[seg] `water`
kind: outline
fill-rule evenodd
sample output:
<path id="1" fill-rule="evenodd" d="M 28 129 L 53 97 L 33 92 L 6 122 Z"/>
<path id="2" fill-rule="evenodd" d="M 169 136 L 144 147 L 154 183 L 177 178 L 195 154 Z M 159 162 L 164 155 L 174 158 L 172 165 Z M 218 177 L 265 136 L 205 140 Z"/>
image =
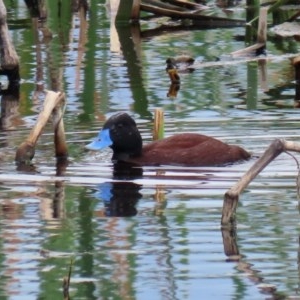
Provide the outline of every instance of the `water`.
<path id="1" fill-rule="evenodd" d="M 7 2 L 12 38 L 21 61 L 21 73 L 22 79 L 18 101 L 12 102 L 9 116 L 3 119 L 0 137 L 0 204 L 0 272 L 1 276 L 0 299 L 63 299 L 62 283 L 68 272 L 72 260 L 70 295 L 73 299 L 268 299 L 275 293 L 299 299 L 299 278 L 298 263 L 300 224 L 296 187 L 297 165 L 291 156 L 282 153 L 241 195 L 237 213 L 237 229 L 234 235 L 220 229 L 224 192 L 231 187 L 275 138 L 285 138 L 299 142 L 299 113 L 294 107 L 295 91 L 294 70 L 288 57 L 300 52 L 299 44 L 294 39 L 268 40 L 267 88 L 260 86 L 260 71 L 256 61 L 215 64 L 217 58 L 244 47 L 244 43 L 237 37 L 245 35 L 243 27 L 202 30 L 184 30 L 155 33 L 147 30 L 156 26 L 156 21 L 141 22 L 142 36 L 123 30 L 119 40 L 115 38 L 104 3 L 91 3 L 92 9 L 85 24 L 77 14 L 70 15 L 67 1 L 63 2 L 61 14 L 65 17 L 58 20 L 56 3 L 50 1 L 47 22 L 38 30 L 22 0 L 14 4 Z M 165 109 L 165 136 L 180 132 L 196 132 L 215 136 L 229 143 L 236 143 L 254 153 L 254 159 L 234 166 L 205 168 L 155 167 L 138 168 L 125 173 L 113 169 L 110 150 L 94 153 L 85 151 L 84 147 L 98 131 L 107 117 L 118 111 L 128 111 L 135 117 L 146 143 L 152 139 L 153 112 L 157 106 Z M 43 89 L 59 88 L 66 93 L 68 102 L 64 120 L 70 156 L 70 163 L 61 169 L 58 178 L 54 154 L 52 128 L 48 126 L 39 140 L 32 168 L 26 170 L 17 168 L 14 163 L 15 150 L 28 135 L 43 104 L 44 96 Z M 181 74 L 181 85 L 176 97 L 168 97 L 170 82 L 165 71 L 165 58 L 183 53 L 194 56 L 198 64 L 208 63 L 191 73 Z M 51 30 L 52 38 L 45 36 L 45 28 Z M 23 20 L 22 26 L 15 20 Z"/>

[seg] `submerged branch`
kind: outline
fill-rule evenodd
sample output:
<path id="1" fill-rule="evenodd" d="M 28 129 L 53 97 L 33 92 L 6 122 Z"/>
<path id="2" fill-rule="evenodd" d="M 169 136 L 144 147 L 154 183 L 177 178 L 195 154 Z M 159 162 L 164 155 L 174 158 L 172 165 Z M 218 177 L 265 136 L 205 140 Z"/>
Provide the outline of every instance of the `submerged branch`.
<path id="1" fill-rule="evenodd" d="M 241 25 L 245 24 L 245 20 L 235 19 L 231 19 L 223 17 L 213 16 L 202 15 L 197 12 L 193 12 L 179 11 L 169 9 L 161 8 L 156 7 L 152 5 L 148 5 L 143 3 L 140 8 L 144 11 L 156 14 L 156 15 L 165 16 L 173 18 L 189 19 L 194 20 L 216 21 L 229 22 L 233 24 L 237 24 L 237 23 Z"/>

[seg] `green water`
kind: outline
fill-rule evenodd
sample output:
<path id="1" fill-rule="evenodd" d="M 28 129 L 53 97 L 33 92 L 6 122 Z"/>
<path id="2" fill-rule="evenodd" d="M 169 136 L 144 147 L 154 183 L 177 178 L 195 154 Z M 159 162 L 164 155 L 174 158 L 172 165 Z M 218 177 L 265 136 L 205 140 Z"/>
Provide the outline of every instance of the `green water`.
<path id="1" fill-rule="evenodd" d="M 48 19 L 43 23 L 32 19 L 24 1 L 5 1 L 8 10 L 10 33 L 20 59 L 21 83 L 19 93 L 15 93 L 6 114 L 1 116 L 0 149 L 0 299 L 63 299 L 62 283 L 73 259 L 70 290 L 71 299 L 252 299 L 266 299 L 276 292 L 299 299 L 299 275 L 298 270 L 299 236 L 300 232 L 298 204 L 295 182 L 298 170 L 294 159 L 285 154 L 276 159 L 242 194 L 237 212 L 237 230 L 232 237 L 221 231 L 220 224 L 224 194 L 253 163 L 255 158 L 243 164 L 219 168 L 148 167 L 124 174 L 114 171 L 110 159 L 112 153 L 108 150 L 98 153 L 86 152 L 84 147 L 96 134 L 107 117 L 118 111 L 125 111 L 134 116 L 146 143 L 152 139 L 153 111 L 158 107 L 163 108 L 165 115 L 165 136 L 180 132 L 196 132 L 214 136 L 227 142 L 239 144 L 253 153 L 255 157 L 263 152 L 273 139 L 278 137 L 299 141 L 299 111 L 294 107 L 295 95 L 294 69 L 289 57 L 300 52 L 299 41 L 269 37 L 267 47 L 267 82 L 261 85 L 261 65 L 256 61 L 234 62 L 228 59 L 230 53 L 244 47 L 245 27 L 152 32 L 152 28 L 157 25 L 157 20 L 142 21 L 141 26 L 119 28 L 115 35 L 105 1 L 91 1 L 91 9 L 85 22 L 78 13 L 70 12 L 70 1 L 47 1 Z M 14 163 L 15 150 L 28 135 L 43 104 L 45 89 L 65 91 L 67 100 L 67 107 L 64 118 L 70 161 L 60 177 L 56 176 L 56 164 L 54 156 L 52 128 L 47 126 L 37 145 L 32 168 L 19 170 Z M 165 58 L 186 53 L 196 58 L 197 69 L 192 73 L 181 73 L 181 85 L 176 97 L 168 97 L 170 81 L 165 71 Z M 1 107 L 8 100 L 2 94 Z M 5 84 L 6 78 L 1 76 L 0 81 Z"/>

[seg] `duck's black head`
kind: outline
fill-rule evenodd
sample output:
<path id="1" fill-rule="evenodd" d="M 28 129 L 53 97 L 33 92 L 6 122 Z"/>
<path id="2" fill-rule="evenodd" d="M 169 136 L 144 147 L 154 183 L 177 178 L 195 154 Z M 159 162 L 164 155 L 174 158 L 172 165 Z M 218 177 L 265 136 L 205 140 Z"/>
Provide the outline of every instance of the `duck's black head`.
<path id="1" fill-rule="evenodd" d="M 142 139 L 135 122 L 127 113 L 119 113 L 110 117 L 105 123 L 102 129 L 99 133 L 96 139 L 91 143 L 85 146 L 88 150 L 99 150 L 109 146 L 113 149 L 113 160 L 125 160 L 134 157 L 140 156 L 142 152 Z"/>

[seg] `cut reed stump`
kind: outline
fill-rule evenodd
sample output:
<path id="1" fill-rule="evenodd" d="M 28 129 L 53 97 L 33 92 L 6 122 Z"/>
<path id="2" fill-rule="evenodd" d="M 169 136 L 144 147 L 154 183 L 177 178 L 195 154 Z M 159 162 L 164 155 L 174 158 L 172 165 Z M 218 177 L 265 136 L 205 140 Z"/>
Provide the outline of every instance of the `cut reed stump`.
<path id="1" fill-rule="evenodd" d="M 162 139 L 164 136 L 164 112 L 162 109 L 158 108 L 155 109 L 154 118 L 154 124 L 153 135 L 153 139 L 154 141 L 160 139 Z"/>
<path id="2" fill-rule="evenodd" d="M 57 159 L 66 159 L 68 155 L 64 129 L 63 118 L 64 109 L 65 105 L 65 95 L 61 92 L 47 91 L 44 106 L 38 117 L 37 121 L 35 125 L 31 131 L 28 137 L 18 148 L 16 152 L 15 161 L 19 164 L 27 164 L 31 161 L 34 156 L 36 143 L 38 139 L 41 134 L 44 127 L 47 123 L 51 116 L 54 129 L 54 133 L 55 155 Z"/>
<path id="3" fill-rule="evenodd" d="M 238 182 L 225 193 L 224 198 L 222 214 L 221 225 L 225 227 L 230 226 L 234 223 L 235 219 L 235 214 L 239 198 L 239 196 L 243 191 L 256 176 L 272 161 L 279 155 L 283 152 L 292 151 L 296 152 L 300 152 L 300 143 L 289 141 L 282 139 L 276 139 L 267 149 L 264 154 L 260 157 L 248 171 L 242 176 Z"/>
<path id="4" fill-rule="evenodd" d="M 263 7 L 260 9 L 259 16 L 259 20 L 257 34 L 257 42 L 253 45 L 250 46 L 243 49 L 241 49 L 231 53 L 233 57 L 249 55 L 254 54 L 252 53 L 258 54 L 266 47 L 267 37 L 267 23 L 268 7 Z"/>
<path id="5" fill-rule="evenodd" d="M 300 56 L 298 56 L 294 58 L 292 63 L 293 63 L 294 68 L 295 72 L 295 107 L 300 107 Z"/>
<path id="6" fill-rule="evenodd" d="M 0 66 L 0 74 L 8 76 L 9 84 L 19 82 L 20 78 L 19 71 L 19 59 L 14 47 L 10 38 L 9 32 L 6 20 L 7 18 L 7 13 L 6 8 L 2 0 L 0 0 L 0 57 L 1 61 Z"/>

